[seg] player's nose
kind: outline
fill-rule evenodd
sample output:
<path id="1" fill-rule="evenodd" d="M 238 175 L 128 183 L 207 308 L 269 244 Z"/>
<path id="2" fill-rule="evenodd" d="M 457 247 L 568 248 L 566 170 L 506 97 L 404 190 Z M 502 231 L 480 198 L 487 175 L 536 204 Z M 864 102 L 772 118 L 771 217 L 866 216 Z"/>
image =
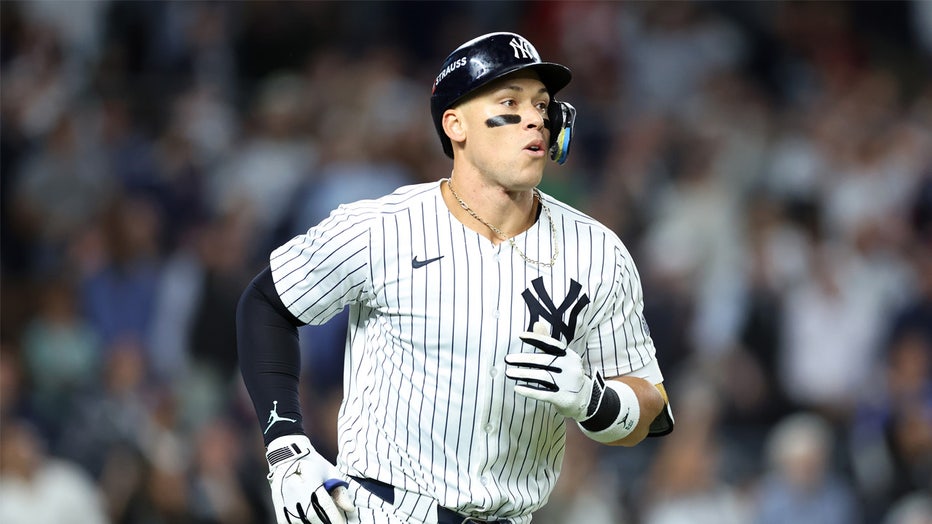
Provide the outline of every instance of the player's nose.
<path id="1" fill-rule="evenodd" d="M 529 129 L 533 128 L 542 129 L 544 125 L 544 113 L 539 108 L 532 104 L 532 105 L 524 110 L 522 116 L 522 122 L 526 122 L 527 128 Z"/>

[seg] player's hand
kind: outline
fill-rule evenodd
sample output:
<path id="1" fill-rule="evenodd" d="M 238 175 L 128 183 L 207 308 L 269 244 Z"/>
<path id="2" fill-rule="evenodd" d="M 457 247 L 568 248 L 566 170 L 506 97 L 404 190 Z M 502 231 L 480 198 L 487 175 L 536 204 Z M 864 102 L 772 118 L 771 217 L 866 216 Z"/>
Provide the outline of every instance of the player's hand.
<path id="1" fill-rule="evenodd" d="M 346 513 L 356 511 L 346 489 L 348 485 L 335 466 L 318 454 L 305 435 L 290 435 L 277 438 L 268 445 L 266 457 L 269 463 L 269 479 L 277 524 L 343 524 L 347 522 Z"/>
<path id="2" fill-rule="evenodd" d="M 581 358 L 575 351 L 567 350 L 567 344 L 550 336 L 548 326 L 541 321 L 534 324 L 534 331 L 521 333 L 518 338 L 542 352 L 512 354 L 506 355 L 506 376 L 517 381 L 515 392 L 526 397 L 553 404 L 559 413 L 575 420 L 585 419 L 588 414 L 593 394 L 593 379 L 585 374 Z"/>

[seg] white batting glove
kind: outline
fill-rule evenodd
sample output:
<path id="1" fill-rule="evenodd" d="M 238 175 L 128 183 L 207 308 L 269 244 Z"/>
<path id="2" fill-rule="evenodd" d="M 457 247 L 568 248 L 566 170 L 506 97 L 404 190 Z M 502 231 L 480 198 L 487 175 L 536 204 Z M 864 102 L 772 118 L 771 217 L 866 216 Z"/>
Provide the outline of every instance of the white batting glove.
<path id="1" fill-rule="evenodd" d="M 536 322 L 533 332 L 523 332 L 518 338 L 543 352 L 512 354 L 506 355 L 506 376 L 517 381 L 515 392 L 526 397 L 553 404 L 560 414 L 578 421 L 585 419 L 589 415 L 593 394 L 593 378 L 586 375 L 581 358 L 575 351 L 567 350 L 567 344 L 550 336 L 548 326 L 542 322 Z"/>
<path id="2" fill-rule="evenodd" d="M 341 473 L 336 467 L 317 453 L 305 435 L 289 435 L 276 438 L 269 444 L 266 455 L 269 465 L 268 479 L 271 487 L 272 499 L 278 524 L 347 524 L 346 514 L 356 510 L 347 491 L 348 483 L 341 479 Z"/>

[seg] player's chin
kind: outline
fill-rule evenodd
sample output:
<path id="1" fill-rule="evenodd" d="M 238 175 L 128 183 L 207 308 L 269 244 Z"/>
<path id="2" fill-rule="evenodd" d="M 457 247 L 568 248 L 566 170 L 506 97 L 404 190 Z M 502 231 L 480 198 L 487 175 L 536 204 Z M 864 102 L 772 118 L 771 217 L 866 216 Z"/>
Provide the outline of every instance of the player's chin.
<path id="1" fill-rule="evenodd" d="M 534 185 L 532 187 L 537 185 L 543 177 L 546 165 L 546 158 L 533 158 L 528 161 L 524 170 L 524 177 Z"/>
<path id="2" fill-rule="evenodd" d="M 543 177 L 542 170 L 524 170 L 518 180 L 514 180 L 512 189 L 518 191 L 531 191 L 539 185 Z"/>
<path id="3" fill-rule="evenodd" d="M 544 160 L 528 156 L 522 156 L 507 163 L 499 166 L 501 175 L 503 175 L 503 180 L 508 180 L 508 186 L 511 191 L 529 191 L 538 185 L 543 177 L 544 169 L 546 164 Z"/>

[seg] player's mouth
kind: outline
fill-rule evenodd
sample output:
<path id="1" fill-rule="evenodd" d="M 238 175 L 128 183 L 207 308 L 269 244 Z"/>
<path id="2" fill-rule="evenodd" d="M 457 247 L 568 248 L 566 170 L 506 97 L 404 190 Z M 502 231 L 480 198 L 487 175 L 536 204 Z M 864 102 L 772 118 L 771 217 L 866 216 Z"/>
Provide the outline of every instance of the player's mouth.
<path id="1" fill-rule="evenodd" d="M 534 140 L 525 146 L 524 150 L 529 152 L 533 156 L 538 157 L 542 157 L 546 154 L 546 149 L 543 140 Z"/>

